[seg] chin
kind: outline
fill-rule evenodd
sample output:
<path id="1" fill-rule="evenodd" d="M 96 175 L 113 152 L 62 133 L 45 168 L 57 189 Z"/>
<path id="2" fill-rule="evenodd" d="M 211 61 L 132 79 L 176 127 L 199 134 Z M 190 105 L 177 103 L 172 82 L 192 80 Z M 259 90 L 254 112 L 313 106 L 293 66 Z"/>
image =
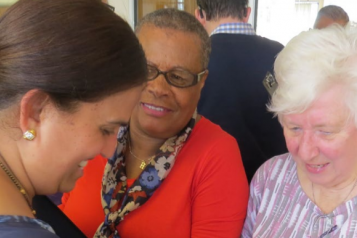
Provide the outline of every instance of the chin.
<path id="1" fill-rule="evenodd" d="M 69 192 L 74 189 L 77 180 L 73 181 L 66 181 L 66 182 L 61 184 L 59 188 L 59 191 L 57 192 L 61 192 L 64 193 Z"/>

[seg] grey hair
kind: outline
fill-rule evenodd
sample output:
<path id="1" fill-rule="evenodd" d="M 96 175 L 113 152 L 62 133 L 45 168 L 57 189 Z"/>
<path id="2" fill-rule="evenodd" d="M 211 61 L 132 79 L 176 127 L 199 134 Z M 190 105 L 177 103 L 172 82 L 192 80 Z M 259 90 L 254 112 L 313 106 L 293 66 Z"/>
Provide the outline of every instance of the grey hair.
<path id="1" fill-rule="evenodd" d="M 342 20 L 345 24 L 346 25 L 349 21 L 349 17 L 347 13 L 341 7 L 333 5 L 329 5 L 320 9 L 318 13 L 317 17 L 314 24 L 314 29 L 317 26 L 321 18 L 322 17 L 326 17 L 331 19 L 335 21 Z"/>
<path id="2" fill-rule="evenodd" d="M 335 86 L 342 86 L 344 98 L 336 98 L 336 100 L 343 100 L 350 112 L 350 118 L 354 120 L 357 126 L 357 28 L 346 28 L 335 24 L 333 26 L 319 30 L 312 30 L 304 32 L 293 38 L 279 54 L 274 65 L 276 79 L 278 83 L 278 87 L 273 95 L 268 109 L 281 119 L 281 116 L 287 114 L 302 113 L 323 93 Z"/>
<path id="3" fill-rule="evenodd" d="M 171 8 L 164 9 L 160 9 L 148 14 L 141 19 L 137 26 L 135 30 L 137 36 L 144 25 L 151 24 L 159 28 L 166 28 L 196 34 L 199 38 L 201 43 L 202 61 L 202 65 L 205 70 L 208 66 L 210 51 L 211 53 L 211 42 L 207 32 L 200 22 L 192 15 L 186 12 Z"/>

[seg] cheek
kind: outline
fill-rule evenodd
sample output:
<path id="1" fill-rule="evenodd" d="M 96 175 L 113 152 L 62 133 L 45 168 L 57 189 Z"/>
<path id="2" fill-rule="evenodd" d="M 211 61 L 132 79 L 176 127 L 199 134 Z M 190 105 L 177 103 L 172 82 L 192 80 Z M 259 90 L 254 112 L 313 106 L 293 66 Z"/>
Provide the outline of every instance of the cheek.
<path id="1" fill-rule="evenodd" d="M 285 138 L 286 144 L 288 151 L 292 154 L 297 153 L 297 150 L 299 146 L 299 141 L 297 137 L 295 137 L 291 136 L 289 132 L 284 128 L 283 129 L 284 136 Z"/>
<path id="2" fill-rule="evenodd" d="M 196 109 L 199 99 L 200 96 L 199 91 L 195 90 L 190 91 L 175 93 L 175 100 L 181 110 L 181 111 L 185 111 L 188 114 L 192 114 L 195 109 Z"/>
<path id="3" fill-rule="evenodd" d="M 299 145 L 299 141 L 295 138 L 285 137 L 286 143 L 287 148 L 290 153 L 292 154 L 296 154 L 298 151 Z"/>

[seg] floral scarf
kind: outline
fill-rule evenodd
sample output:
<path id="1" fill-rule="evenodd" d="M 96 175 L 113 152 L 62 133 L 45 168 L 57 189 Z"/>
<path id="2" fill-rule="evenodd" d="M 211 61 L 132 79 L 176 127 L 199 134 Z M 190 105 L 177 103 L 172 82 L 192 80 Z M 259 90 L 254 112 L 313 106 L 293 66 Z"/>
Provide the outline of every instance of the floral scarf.
<path id="1" fill-rule="evenodd" d="M 126 148 L 128 135 L 129 131 L 127 127 L 121 127 L 118 136 L 118 145 L 115 154 L 109 159 L 105 168 L 102 184 L 102 205 L 106 215 L 104 221 L 99 227 L 94 237 L 97 238 L 120 238 L 117 227 L 127 214 L 143 205 L 149 199 L 164 180 L 169 173 L 174 164 L 177 155 L 185 143 L 195 125 L 197 114 L 196 110 L 193 116 L 185 128 L 179 132 L 176 136 L 170 138 L 159 148 L 158 152 L 136 180 L 131 187 L 127 189 L 127 179 L 125 169 L 125 162 L 124 153 Z"/>

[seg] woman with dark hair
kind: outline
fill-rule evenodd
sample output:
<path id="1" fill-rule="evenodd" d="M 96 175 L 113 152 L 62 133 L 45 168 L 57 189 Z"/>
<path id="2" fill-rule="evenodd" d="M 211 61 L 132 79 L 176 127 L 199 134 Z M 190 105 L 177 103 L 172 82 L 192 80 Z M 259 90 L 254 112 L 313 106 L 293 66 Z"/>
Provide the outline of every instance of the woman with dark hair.
<path id="1" fill-rule="evenodd" d="M 49 225 L 36 218 L 36 213 L 32 207 L 32 199 L 35 195 L 50 194 L 69 191 L 74 187 L 76 180 L 83 175 L 83 168 L 97 153 L 110 158 L 116 148 L 116 135 L 120 126 L 127 124 L 133 108 L 139 97 L 145 82 L 147 72 L 145 55 L 135 35 L 128 24 L 99 1 L 79 0 L 20 0 L 7 10 L 0 20 L 0 118 L 1 122 L 0 143 L 0 237 L 57 237 Z"/>

